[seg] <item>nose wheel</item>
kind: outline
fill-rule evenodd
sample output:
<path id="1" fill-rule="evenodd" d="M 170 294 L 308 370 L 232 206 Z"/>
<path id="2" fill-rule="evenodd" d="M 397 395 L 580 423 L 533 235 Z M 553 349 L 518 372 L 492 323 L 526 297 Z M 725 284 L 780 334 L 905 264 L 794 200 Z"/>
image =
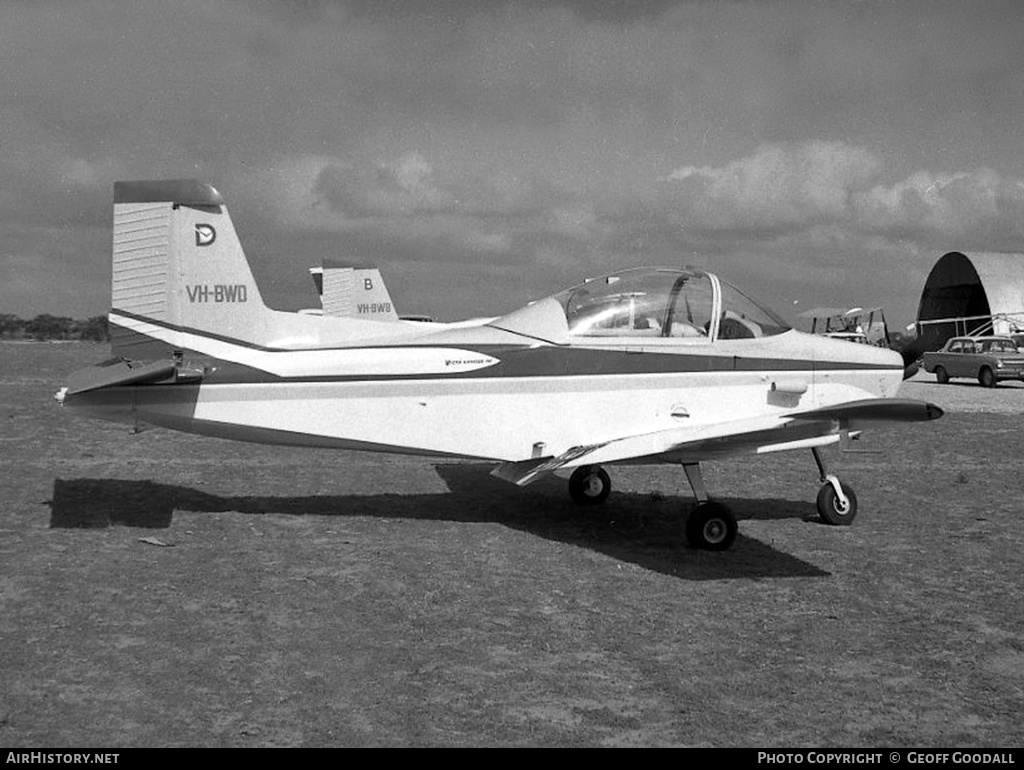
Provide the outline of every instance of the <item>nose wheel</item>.
<path id="1" fill-rule="evenodd" d="M 842 483 L 837 476 L 828 472 L 820 452 L 816 447 L 812 451 L 820 473 L 823 484 L 818 493 L 816 504 L 819 515 L 825 523 L 838 526 L 847 526 L 852 524 L 858 509 L 858 504 L 856 495 L 850 486 Z"/>

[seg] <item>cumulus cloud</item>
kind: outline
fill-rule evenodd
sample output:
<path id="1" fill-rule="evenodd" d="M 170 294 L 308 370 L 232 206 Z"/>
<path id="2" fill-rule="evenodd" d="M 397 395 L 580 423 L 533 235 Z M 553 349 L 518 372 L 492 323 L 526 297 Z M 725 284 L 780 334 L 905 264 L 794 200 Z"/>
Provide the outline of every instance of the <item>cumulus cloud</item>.
<path id="1" fill-rule="evenodd" d="M 246 188 L 262 190 L 263 204 L 273 212 L 278 225 L 297 232 L 333 234 L 349 244 L 356 244 L 365 258 L 380 262 L 398 258 L 425 261 L 529 263 L 539 261 L 542 247 L 556 246 L 566 255 L 576 254 L 583 244 L 598 236 L 602 230 L 592 204 L 583 196 L 566 192 L 545 181 L 489 177 L 445 168 L 418 151 L 408 151 L 397 156 L 373 161 L 360 157 L 304 156 L 276 161 L 273 172 L 262 174 L 262 181 L 246 179 Z"/>
<path id="2" fill-rule="evenodd" d="M 940 173 L 921 171 L 891 185 L 877 185 L 857 196 L 854 203 L 856 217 L 865 227 L 874 231 L 932 232 L 947 237 L 974 237 L 983 228 L 993 235 L 993 228 L 1005 235 L 1015 232 L 1022 236 L 1021 223 L 1024 218 L 1024 181 L 1006 178 L 992 169 L 980 169 L 972 172 Z"/>
<path id="3" fill-rule="evenodd" d="M 563 189 L 544 179 L 489 176 L 413 149 L 373 161 L 361 156 L 302 156 L 277 162 L 274 180 L 251 186 L 272 191 L 279 222 L 293 231 L 332 233 L 357 246 L 364 257 L 378 262 L 399 259 L 434 262 L 553 266 L 593 271 L 636 263 L 671 263 L 683 258 L 736 259 L 736 254 L 769 254 L 812 270 L 811 260 L 827 265 L 884 254 L 903 260 L 947 248 L 1018 249 L 1024 212 L 1024 183 L 986 168 L 947 174 L 923 170 L 888 181 L 889 168 L 882 155 L 867 148 L 836 141 L 764 144 L 748 155 L 719 165 L 680 165 L 642 194 L 612 194 L 607 190 Z"/>
<path id="4" fill-rule="evenodd" d="M 718 167 L 681 167 L 668 174 L 668 181 L 675 184 L 671 191 L 682 209 L 679 216 L 691 215 L 694 225 L 702 228 L 735 230 L 806 226 L 815 222 L 844 219 L 848 216 L 851 196 L 874 179 L 882 165 L 880 158 L 866 150 L 835 142 L 811 142 L 799 146 L 763 145 L 749 156 Z"/>
<path id="5" fill-rule="evenodd" d="M 141 1 L 131 4 L 92 0 L 75 4 L 0 3 L 1 125 L 8 153 L 0 162 L 0 242 L 13 244 L 12 234 L 109 227 L 110 186 L 115 179 L 202 177 L 223 191 L 257 265 L 269 271 L 291 258 L 305 266 L 323 253 L 344 250 L 402 271 L 403 260 L 417 265 L 420 286 L 442 296 L 450 282 L 426 287 L 434 273 L 508 269 L 545 285 L 626 264 L 692 261 L 694 253 L 772 266 L 772 274 L 811 273 L 823 261 L 881 253 L 906 262 L 949 247 L 1021 250 L 1023 164 L 1019 153 L 1021 16 L 1015 2 L 995 3 L 983 15 L 961 3 L 913 0 L 900 4 L 597 2 L 364 2 L 360 0 L 282 4 Z M 57 276 L 88 250 L 91 270 L 105 273 L 108 247 L 64 251 L 53 237 L 34 235 L 19 246 Z M 273 280 L 285 286 L 288 270 L 307 283 L 304 273 L 285 263 Z M 106 288 L 91 295 L 97 313 L 106 303 Z"/>
<path id="6" fill-rule="evenodd" d="M 331 164 L 322 169 L 316 178 L 312 191 L 331 211 L 349 220 L 367 217 L 406 217 L 452 211 L 457 201 L 452 195 L 438 187 L 434 179 L 431 165 L 417 152 L 410 152 L 392 162 L 373 164 L 366 161 L 359 161 L 343 165 Z"/>
<path id="7" fill-rule="evenodd" d="M 681 227 L 706 232 L 747 232 L 753 235 L 805 232 L 809 239 L 816 228 L 824 226 L 852 238 L 871 236 L 929 239 L 937 238 L 970 238 L 984 230 L 1021 234 L 1020 223 L 1024 214 L 1024 183 L 985 168 L 952 173 L 920 170 L 892 183 L 884 182 L 885 165 L 878 153 L 839 142 L 812 142 L 796 145 L 763 145 L 750 155 L 717 167 L 682 166 L 666 176 L 673 218 Z"/>

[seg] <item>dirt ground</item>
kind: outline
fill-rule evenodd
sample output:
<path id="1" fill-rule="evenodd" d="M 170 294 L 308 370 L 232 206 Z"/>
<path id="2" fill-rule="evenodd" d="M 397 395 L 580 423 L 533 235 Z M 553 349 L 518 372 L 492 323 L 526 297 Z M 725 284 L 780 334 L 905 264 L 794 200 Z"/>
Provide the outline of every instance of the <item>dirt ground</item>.
<path id="1" fill-rule="evenodd" d="M 73 418 L 51 400 L 66 373 L 107 356 L 105 345 L 0 343 L 0 745 L 27 747 L 244 746 L 534 746 L 1007 747 L 1024 743 L 1024 613 L 1022 609 L 1024 386 L 937 385 L 923 374 L 904 384 L 904 395 L 936 401 L 948 414 L 933 424 L 883 427 L 858 442 L 863 453 L 827 453 L 832 464 L 859 494 L 860 514 L 853 527 L 825 527 L 815 516 L 816 471 L 808 451 L 708 464 L 707 485 L 741 518 L 738 543 L 725 554 L 686 549 L 680 525 L 692 501 L 679 468 L 612 467 L 614 495 L 599 511 L 577 509 L 556 479 L 521 490 L 490 478 L 487 466 L 388 456 L 237 444 L 155 430 L 130 436 L 123 427 Z"/>

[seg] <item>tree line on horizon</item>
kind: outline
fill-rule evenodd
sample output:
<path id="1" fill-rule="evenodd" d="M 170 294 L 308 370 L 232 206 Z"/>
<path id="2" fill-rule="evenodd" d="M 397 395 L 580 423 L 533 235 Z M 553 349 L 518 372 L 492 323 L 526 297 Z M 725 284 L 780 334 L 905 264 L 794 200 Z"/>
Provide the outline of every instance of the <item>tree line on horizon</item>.
<path id="1" fill-rule="evenodd" d="M 26 320 L 12 314 L 0 314 L 0 339 L 13 340 L 34 340 L 38 341 L 59 340 L 81 340 L 102 342 L 110 340 L 107 316 L 101 315 L 82 320 L 48 314 L 42 314 Z"/>

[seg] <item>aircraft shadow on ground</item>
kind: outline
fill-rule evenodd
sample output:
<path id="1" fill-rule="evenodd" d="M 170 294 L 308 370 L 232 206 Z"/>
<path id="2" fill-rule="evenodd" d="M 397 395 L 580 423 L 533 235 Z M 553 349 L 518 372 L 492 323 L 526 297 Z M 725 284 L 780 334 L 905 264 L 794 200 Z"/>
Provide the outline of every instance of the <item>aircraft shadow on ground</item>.
<path id="1" fill-rule="evenodd" d="M 171 526 L 174 511 L 315 516 L 350 516 L 496 523 L 570 545 L 596 550 L 612 557 L 657 572 L 693 580 L 751 577 L 824 577 L 829 573 L 743 534 L 742 520 L 798 519 L 817 520 L 814 505 L 800 500 L 716 498 L 731 507 L 741 523 L 739 536 L 731 550 L 722 554 L 688 549 L 682 532 L 686 516 L 693 505 L 693 498 L 617 491 L 603 506 L 578 507 L 567 498 L 564 480 L 550 477 L 522 490 L 489 476 L 489 467 L 477 464 L 439 464 L 435 469 L 448 487 L 448 493 L 311 496 L 219 496 L 189 487 L 134 480 L 90 479 L 55 479 L 51 510 L 51 528 L 103 528 L 115 525 L 159 530 Z"/>

